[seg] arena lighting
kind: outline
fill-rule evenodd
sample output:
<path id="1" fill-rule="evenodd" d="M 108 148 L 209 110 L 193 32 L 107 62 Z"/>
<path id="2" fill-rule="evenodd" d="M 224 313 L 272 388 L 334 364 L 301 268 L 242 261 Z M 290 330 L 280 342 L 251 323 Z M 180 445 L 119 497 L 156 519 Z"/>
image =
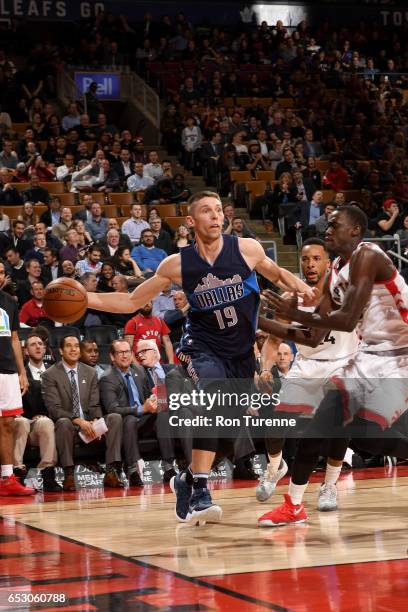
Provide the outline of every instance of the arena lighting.
<path id="1" fill-rule="evenodd" d="M 308 6 L 300 4 L 276 3 L 255 3 L 257 4 L 247 5 L 241 12 L 242 21 L 250 23 L 255 15 L 257 24 L 259 24 L 265 21 L 269 24 L 274 24 L 279 20 L 281 20 L 285 26 L 296 26 L 303 20 L 307 20 L 308 16 Z"/>

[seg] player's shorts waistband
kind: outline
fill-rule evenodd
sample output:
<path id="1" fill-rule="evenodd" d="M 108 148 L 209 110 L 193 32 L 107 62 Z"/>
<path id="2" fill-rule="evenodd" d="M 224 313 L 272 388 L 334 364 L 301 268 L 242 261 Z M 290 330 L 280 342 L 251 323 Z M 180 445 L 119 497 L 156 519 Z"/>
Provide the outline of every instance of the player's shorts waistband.
<path id="1" fill-rule="evenodd" d="M 408 346 L 406 347 L 402 347 L 398 349 L 388 350 L 376 350 L 378 351 L 370 350 L 366 350 L 366 349 L 362 351 L 364 354 L 368 354 L 381 356 L 388 357 L 395 357 L 407 355 L 408 357 Z"/>

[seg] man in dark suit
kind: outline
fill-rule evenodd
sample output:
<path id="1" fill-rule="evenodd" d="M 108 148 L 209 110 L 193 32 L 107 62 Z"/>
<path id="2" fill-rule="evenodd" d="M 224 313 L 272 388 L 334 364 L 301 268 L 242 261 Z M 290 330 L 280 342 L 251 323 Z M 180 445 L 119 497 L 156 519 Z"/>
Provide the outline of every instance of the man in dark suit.
<path id="1" fill-rule="evenodd" d="M 168 405 L 168 397 L 173 393 L 187 392 L 184 369 L 180 366 L 176 366 L 173 364 L 160 364 L 160 354 L 155 340 L 140 340 L 137 345 L 136 356 L 139 362 L 143 367 L 147 377 L 147 384 L 150 393 L 154 393 L 158 397 L 159 412 L 159 416 L 164 420 L 169 418 Z M 167 450 L 167 460 L 164 461 L 164 474 L 163 478 L 164 482 L 169 482 L 172 476 L 175 476 L 173 465 L 175 455 L 174 438 L 174 434 L 169 437 L 168 443 L 173 447 Z M 186 466 L 190 464 L 192 452 L 192 441 L 189 429 L 184 429 L 179 436 L 183 452 Z M 184 408 L 179 408 L 178 413 L 180 417 L 182 412 L 187 412 Z"/>
<path id="2" fill-rule="evenodd" d="M 131 348 L 128 342 L 124 340 L 114 340 L 111 345 L 110 354 L 112 366 L 100 379 L 100 388 L 102 404 L 106 412 L 120 415 L 123 419 L 123 445 L 125 457 L 128 469 L 129 486 L 143 486 L 139 465 L 141 457 L 139 446 L 139 437 L 149 435 L 157 435 L 162 458 L 170 461 L 174 458 L 167 418 L 158 412 L 157 397 L 150 394 L 144 369 L 137 366 L 131 367 L 133 357 Z"/>
<path id="3" fill-rule="evenodd" d="M 50 197 L 48 190 L 40 186 L 40 181 L 38 175 L 33 172 L 30 177 L 30 186 L 26 189 L 22 191 L 22 195 L 24 202 L 31 202 L 35 204 L 44 204 L 48 205 Z"/>
<path id="4" fill-rule="evenodd" d="M 46 228 L 50 228 L 54 225 L 58 224 L 60 222 L 61 218 L 60 212 L 61 208 L 61 203 L 60 199 L 57 195 L 53 195 L 50 200 L 47 210 L 43 212 L 40 216 L 40 222 L 45 224 Z"/>
<path id="5" fill-rule="evenodd" d="M 14 423 L 14 473 L 23 479 L 27 472 L 23 460 L 24 452 L 28 443 L 33 446 L 38 446 L 40 450 L 40 462 L 37 467 L 40 471 L 43 481 L 43 492 L 58 492 L 62 490 L 61 486 L 55 480 L 55 466 L 57 458 L 54 423 L 49 417 L 41 395 L 41 379 L 47 368 L 44 360 L 46 345 L 36 332 L 32 332 L 26 339 L 24 352 L 28 359 L 25 368 L 29 385 L 27 392 L 23 396 L 23 415 L 16 417 Z"/>
<path id="6" fill-rule="evenodd" d="M 209 142 L 203 144 L 201 148 L 202 163 L 206 170 L 205 175 L 206 185 L 208 186 L 216 184 L 216 177 L 217 165 L 219 158 L 223 151 L 223 145 L 221 144 L 222 136 L 220 132 L 215 132 Z"/>
<path id="7" fill-rule="evenodd" d="M 78 338 L 74 336 L 67 336 L 61 339 L 60 347 L 61 361 L 48 369 L 42 376 L 42 393 L 45 405 L 51 418 L 55 421 L 56 444 L 60 461 L 64 469 L 65 474 L 63 487 L 65 491 L 75 491 L 73 449 L 75 442 L 79 441 L 79 433 L 86 435 L 93 443 L 98 439 L 93 427 L 93 421 L 102 417 L 96 370 L 80 362 L 80 347 Z M 106 447 L 106 472 L 104 482 L 104 486 L 116 488 L 125 486 L 117 474 L 121 467 L 121 454 L 122 420 L 119 414 L 109 414 L 104 418 L 108 429 L 105 435 Z"/>
<path id="8" fill-rule="evenodd" d="M 28 250 L 33 248 L 33 241 L 25 239 L 23 237 L 25 230 L 25 223 L 22 221 L 14 220 L 12 226 L 12 230 L 6 233 L 0 233 L 0 255 L 2 255 L 11 247 L 15 248 L 20 254 L 23 257 Z"/>
<path id="9" fill-rule="evenodd" d="M 128 178 L 135 172 L 134 162 L 130 158 L 130 151 L 127 149 L 122 149 L 120 155 L 120 159 L 113 167 L 120 179 L 122 191 L 127 191 L 126 183 Z"/>

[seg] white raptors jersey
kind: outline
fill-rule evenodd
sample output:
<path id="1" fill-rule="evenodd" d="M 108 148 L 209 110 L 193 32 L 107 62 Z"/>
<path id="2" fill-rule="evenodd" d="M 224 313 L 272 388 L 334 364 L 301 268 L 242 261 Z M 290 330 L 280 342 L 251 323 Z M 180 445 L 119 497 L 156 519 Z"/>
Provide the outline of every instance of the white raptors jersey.
<path id="1" fill-rule="evenodd" d="M 332 331 L 328 331 L 323 340 L 317 347 L 311 347 L 300 344 L 297 345 L 298 353 L 301 356 L 308 359 L 325 360 L 335 360 L 344 358 L 357 352 L 359 344 L 359 337 L 356 331 L 350 332 Z M 299 306 L 299 309 L 307 312 L 315 312 L 315 307 L 309 307 Z"/>
<path id="2" fill-rule="evenodd" d="M 387 281 L 375 283 L 370 296 L 357 327 L 358 332 L 362 341 L 361 350 L 374 351 L 386 351 L 408 346 L 408 287 L 402 277 L 396 269 L 393 278 Z M 330 284 L 331 295 L 334 303 L 341 305 L 343 301 L 345 292 L 349 285 L 349 261 L 340 268 L 342 259 L 338 258 L 333 262 Z M 363 247 L 372 249 L 389 259 L 379 246 L 372 243 L 362 243 L 357 246 L 357 250 Z"/>

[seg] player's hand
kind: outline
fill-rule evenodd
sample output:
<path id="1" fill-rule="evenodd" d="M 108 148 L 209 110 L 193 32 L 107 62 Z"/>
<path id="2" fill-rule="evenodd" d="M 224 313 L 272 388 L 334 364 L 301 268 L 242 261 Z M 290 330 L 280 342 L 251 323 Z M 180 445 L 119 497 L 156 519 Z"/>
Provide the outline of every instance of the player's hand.
<path id="1" fill-rule="evenodd" d="M 269 316 L 273 318 L 274 314 L 273 308 L 272 310 L 269 303 L 268 298 L 264 295 L 265 291 L 260 294 L 260 302 L 259 315 L 262 316 Z"/>
<path id="2" fill-rule="evenodd" d="M 25 371 L 19 374 L 19 381 L 21 393 L 23 395 L 28 391 L 29 387 L 29 385 L 26 373 L 25 372 Z"/>
<path id="3" fill-rule="evenodd" d="M 318 303 L 321 297 L 321 292 L 317 287 L 313 287 L 308 290 L 310 291 L 298 293 L 299 297 L 301 297 L 303 306 L 308 307 L 317 306 Z"/>
<path id="4" fill-rule="evenodd" d="M 270 307 L 274 310 L 276 314 L 285 319 L 291 321 L 293 316 L 293 312 L 297 310 L 298 299 L 298 295 L 297 293 L 281 295 L 277 293 L 267 289 L 264 293 Z"/>

